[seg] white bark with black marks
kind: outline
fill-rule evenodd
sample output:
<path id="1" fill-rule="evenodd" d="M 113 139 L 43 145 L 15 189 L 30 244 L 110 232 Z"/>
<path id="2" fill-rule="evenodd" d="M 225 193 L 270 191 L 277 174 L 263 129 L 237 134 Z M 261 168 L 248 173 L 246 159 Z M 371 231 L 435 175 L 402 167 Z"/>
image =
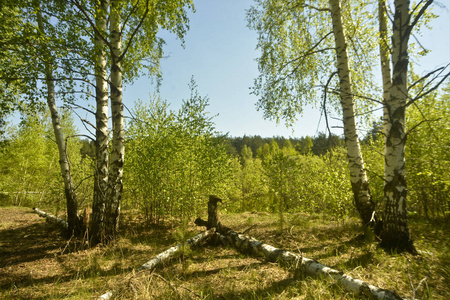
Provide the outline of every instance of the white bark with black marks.
<path id="1" fill-rule="evenodd" d="M 338 71 L 341 103 L 342 109 L 344 133 L 347 151 L 348 164 L 350 173 L 350 179 L 356 207 L 365 226 L 371 222 L 375 206 L 370 195 L 369 185 L 357 132 L 354 102 L 347 50 L 347 44 L 342 23 L 341 9 L 339 0 L 329 0 L 336 49 L 337 69 Z"/>
<path id="2" fill-rule="evenodd" d="M 44 71 L 46 80 L 47 92 L 47 104 L 51 115 L 52 123 L 55 139 L 58 149 L 60 169 L 64 184 L 64 189 L 66 200 L 68 231 L 68 235 L 80 235 L 83 231 L 81 219 L 78 215 L 78 205 L 76 197 L 75 190 L 71 173 L 69 162 L 67 158 L 67 153 L 66 144 L 62 130 L 59 115 L 56 104 L 55 93 L 55 85 L 53 75 L 53 67 L 51 62 L 52 58 L 50 57 L 45 57 L 49 60 L 44 61 Z M 37 15 L 38 26 L 41 33 L 45 34 L 44 26 L 42 18 L 42 14 L 40 10 L 38 10 Z M 44 52 L 48 52 L 46 48 Z M 47 53 L 45 54 L 49 55 L 51 54 Z"/>
<path id="3" fill-rule="evenodd" d="M 383 214 L 383 228 L 381 233 L 382 245 L 384 247 L 398 252 L 407 251 L 417 255 L 417 252 L 410 237 L 407 216 L 406 200 L 407 194 L 405 162 L 406 128 L 406 108 L 408 96 L 407 79 L 408 66 L 409 62 L 408 53 L 408 43 L 411 30 L 410 23 L 409 0 L 396 0 L 393 26 L 392 45 L 392 61 L 393 69 L 392 84 L 390 90 L 390 97 L 386 106 L 389 116 L 390 125 L 387 133 L 385 149 L 385 175 L 384 198 L 385 207 Z"/>
<path id="4" fill-rule="evenodd" d="M 120 210 L 120 205 L 123 188 L 123 170 L 125 150 L 125 139 L 122 91 L 123 77 L 122 70 L 122 41 L 121 18 L 121 5 L 118 0 L 111 0 L 110 13 L 110 30 L 111 52 L 111 69 L 110 96 L 113 133 L 109 180 L 109 186 L 108 201 L 106 207 L 107 211 L 106 215 L 107 219 L 105 223 L 105 232 L 107 240 L 114 240 L 118 230 Z"/>
<path id="5" fill-rule="evenodd" d="M 59 225 L 64 229 L 68 229 L 68 222 L 64 220 L 53 215 L 47 213 L 37 208 L 33 208 L 33 211 L 37 213 L 40 217 L 46 218 L 47 221 L 58 224 Z"/>
<path id="6" fill-rule="evenodd" d="M 96 158 L 94 188 L 94 196 L 92 208 L 92 215 L 90 227 L 91 241 L 93 245 L 101 243 L 104 233 L 105 206 L 107 197 L 108 185 L 109 159 L 108 145 L 109 141 L 108 118 L 108 91 L 107 72 L 106 45 L 105 41 L 107 34 L 107 17 L 109 4 L 109 0 L 100 0 L 98 3 L 95 24 L 97 28 L 95 32 L 95 50 L 96 60 L 95 65 L 96 87 L 96 138 L 95 142 L 96 150 Z"/>
<path id="7" fill-rule="evenodd" d="M 265 257 L 268 261 L 280 263 L 283 265 L 294 268 L 298 272 L 302 272 L 308 275 L 330 277 L 340 284 L 345 290 L 360 295 L 369 299 L 375 299 L 396 300 L 403 299 L 397 293 L 371 285 L 361 280 L 353 278 L 340 271 L 330 268 L 316 261 L 295 253 L 280 249 L 274 247 L 242 234 L 239 234 L 230 229 L 219 224 L 217 231 L 222 237 L 221 239 L 242 253 Z"/>

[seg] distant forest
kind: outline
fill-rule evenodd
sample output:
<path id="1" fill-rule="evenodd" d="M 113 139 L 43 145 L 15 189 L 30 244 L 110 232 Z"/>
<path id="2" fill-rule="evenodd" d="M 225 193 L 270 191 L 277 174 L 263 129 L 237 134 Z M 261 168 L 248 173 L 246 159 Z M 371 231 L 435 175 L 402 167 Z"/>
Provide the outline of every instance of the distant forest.
<path id="1" fill-rule="evenodd" d="M 258 153 L 258 149 L 262 149 L 265 144 L 270 144 L 272 140 L 276 142 L 281 150 L 288 142 L 301 154 L 312 154 L 320 156 L 325 154 L 332 148 L 340 146 L 344 146 L 344 138 L 333 134 L 329 136 L 324 133 L 319 133 L 318 135 L 313 137 L 287 138 L 279 136 L 271 137 L 262 137 L 258 135 L 253 136 L 233 137 L 226 136 L 225 139 L 226 146 L 229 154 L 240 155 L 244 146 L 249 147 L 252 151 L 254 157 L 256 157 Z M 83 146 L 80 151 L 83 157 L 87 156 L 94 157 L 95 150 L 94 149 L 94 143 L 87 140 L 82 140 Z M 368 139 L 367 136 L 364 141 Z"/>

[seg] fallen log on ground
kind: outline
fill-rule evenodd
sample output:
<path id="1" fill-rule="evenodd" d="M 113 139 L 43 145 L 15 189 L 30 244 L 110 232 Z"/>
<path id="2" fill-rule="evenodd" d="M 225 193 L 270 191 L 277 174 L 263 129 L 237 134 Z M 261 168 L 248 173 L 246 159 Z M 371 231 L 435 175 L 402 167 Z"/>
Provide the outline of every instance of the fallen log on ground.
<path id="1" fill-rule="evenodd" d="M 64 229 L 67 229 L 68 227 L 68 222 L 55 216 L 47 213 L 37 208 L 33 208 L 34 212 L 35 212 L 41 217 L 46 218 L 47 221 L 61 225 Z"/>
<path id="2" fill-rule="evenodd" d="M 187 247 L 191 247 L 197 245 L 208 237 L 213 236 L 216 231 L 216 228 L 211 228 L 185 241 L 185 242 L 172 247 L 154 257 L 144 264 L 135 270 L 136 271 L 151 270 L 162 264 L 171 258 L 180 253 Z M 99 297 L 98 300 L 106 300 L 110 299 L 113 295 L 113 291 L 109 291 Z"/>
<path id="3" fill-rule="evenodd" d="M 181 244 L 179 244 L 165 251 L 154 257 L 143 265 L 136 269 L 136 271 L 145 270 L 145 269 L 150 270 L 154 269 L 157 266 L 161 264 L 169 259 L 178 253 L 182 252 L 185 247 L 191 247 L 199 243 L 207 237 L 212 235 L 216 232 L 216 228 L 212 228 L 197 235 Z"/>
<path id="4" fill-rule="evenodd" d="M 239 251 L 245 254 L 249 254 L 255 256 L 262 256 L 271 262 L 277 262 L 287 266 L 293 267 L 295 270 L 308 275 L 330 277 L 339 283 L 347 291 L 367 297 L 369 299 L 377 299 L 396 300 L 403 299 L 397 293 L 371 285 L 361 280 L 353 278 L 340 271 L 330 268 L 312 259 L 306 258 L 299 254 L 276 248 L 270 245 L 261 242 L 251 237 L 237 233 L 231 229 L 219 224 L 217 215 L 213 216 L 208 215 L 208 222 L 198 218 L 194 222 L 199 226 L 215 226 L 221 241 L 229 244 Z M 207 210 L 209 214 L 217 213 L 217 201 L 212 201 L 211 197 L 208 206 L 216 206 Z M 215 224 L 210 223 L 212 219 Z"/>

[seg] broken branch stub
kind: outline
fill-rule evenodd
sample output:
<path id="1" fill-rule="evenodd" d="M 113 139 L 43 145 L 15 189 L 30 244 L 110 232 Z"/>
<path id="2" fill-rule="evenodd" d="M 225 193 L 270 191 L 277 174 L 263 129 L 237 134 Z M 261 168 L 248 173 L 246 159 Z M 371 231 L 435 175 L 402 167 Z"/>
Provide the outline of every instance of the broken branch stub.
<path id="1" fill-rule="evenodd" d="M 210 229 L 218 226 L 218 202 L 222 203 L 222 200 L 216 196 L 212 195 L 209 196 L 208 207 L 208 214 L 207 229 Z"/>

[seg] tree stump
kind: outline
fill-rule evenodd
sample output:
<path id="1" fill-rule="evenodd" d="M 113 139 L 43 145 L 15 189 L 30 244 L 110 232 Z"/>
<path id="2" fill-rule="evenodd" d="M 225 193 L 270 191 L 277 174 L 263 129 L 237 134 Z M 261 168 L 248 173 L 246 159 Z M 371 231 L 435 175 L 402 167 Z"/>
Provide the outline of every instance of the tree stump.
<path id="1" fill-rule="evenodd" d="M 208 214 L 207 229 L 209 229 L 217 227 L 219 223 L 218 220 L 218 208 L 217 204 L 218 202 L 222 203 L 222 200 L 216 196 L 212 195 L 209 196 L 208 207 Z"/>

